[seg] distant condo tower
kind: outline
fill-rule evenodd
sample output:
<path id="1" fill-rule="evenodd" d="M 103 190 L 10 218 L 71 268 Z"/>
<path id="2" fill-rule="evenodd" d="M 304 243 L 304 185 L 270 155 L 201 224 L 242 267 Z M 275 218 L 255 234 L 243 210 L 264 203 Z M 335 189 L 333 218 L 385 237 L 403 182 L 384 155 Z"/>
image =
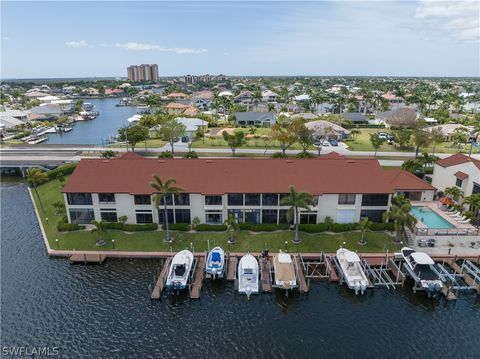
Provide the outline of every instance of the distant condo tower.
<path id="1" fill-rule="evenodd" d="M 154 82 L 158 81 L 158 64 L 143 64 L 141 65 L 132 65 L 127 67 L 127 75 L 129 81 L 140 82 L 144 81 L 147 82 L 151 81 Z"/>
<path id="2" fill-rule="evenodd" d="M 228 77 L 224 75 L 223 74 L 217 75 L 211 75 L 207 74 L 198 76 L 196 75 L 192 75 L 188 74 L 183 77 L 183 81 L 186 83 L 191 84 L 202 82 L 216 82 L 225 81 Z"/>

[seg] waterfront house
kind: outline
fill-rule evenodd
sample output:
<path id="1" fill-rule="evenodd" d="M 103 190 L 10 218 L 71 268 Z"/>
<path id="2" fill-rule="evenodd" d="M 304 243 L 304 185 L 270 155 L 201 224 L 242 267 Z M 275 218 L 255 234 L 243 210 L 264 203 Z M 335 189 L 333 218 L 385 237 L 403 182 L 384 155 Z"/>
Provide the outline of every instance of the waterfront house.
<path id="1" fill-rule="evenodd" d="M 435 163 L 432 181 L 432 185 L 436 187 L 438 190 L 443 191 L 449 187 L 457 187 L 463 191 L 465 196 L 469 196 L 474 193 L 480 193 L 480 160 L 475 159 L 459 153 L 440 160 Z"/>
<path id="2" fill-rule="evenodd" d="M 346 113 L 342 113 L 341 116 L 347 119 L 352 122 L 353 125 L 364 124 L 368 124 L 368 119 L 366 115 L 360 112 L 344 112 Z"/>
<path id="3" fill-rule="evenodd" d="M 191 106 L 184 104 L 180 103 L 176 103 L 172 102 L 173 103 L 169 103 L 165 108 L 169 114 L 178 114 L 176 115 L 182 114 L 185 110 L 189 108 Z"/>
<path id="4" fill-rule="evenodd" d="M 236 124 L 241 127 L 249 127 L 253 126 L 262 127 L 270 127 L 274 125 L 276 121 L 275 113 L 271 112 L 236 112 L 235 114 Z"/>
<path id="5" fill-rule="evenodd" d="M 168 220 L 172 223 L 190 223 L 196 216 L 202 223 L 221 224 L 232 214 L 239 222 L 276 224 L 287 222 L 287 207 L 280 205 L 281 199 L 286 196 L 290 185 L 294 185 L 297 190 L 310 192 L 314 197 L 314 205 L 308 210 L 301 210 L 300 223 L 322 223 L 328 217 L 339 223 L 353 223 L 366 216 L 372 221 L 381 222 L 383 213 L 390 207 L 392 195 L 400 191 L 417 192 L 422 201 L 432 201 L 435 188 L 404 170 L 395 175 L 382 168 L 376 159 L 350 159 L 334 153 L 313 159 L 159 159 L 145 158 L 130 151 L 117 159 L 82 159 L 68 180 L 63 189 L 69 223 L 89 223 L 93 220 L 117 221 L 120 216 L 127 216 L 127 223 L 163 223 L 165 210 L 155 208 L 152 199 L 153 191 L 149 184 L 154 174 L 158 174 L 162 179 L 175 178 L 178 186 L 185 190 L 177 196 L 167 196 Z"/>

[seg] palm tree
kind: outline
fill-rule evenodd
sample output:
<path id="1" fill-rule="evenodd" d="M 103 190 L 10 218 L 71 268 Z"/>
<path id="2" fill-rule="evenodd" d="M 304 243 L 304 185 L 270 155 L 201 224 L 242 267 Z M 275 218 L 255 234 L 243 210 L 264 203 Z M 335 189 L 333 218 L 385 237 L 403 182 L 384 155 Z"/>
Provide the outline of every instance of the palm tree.
<path id="1" fill-rule="evenodd" d="M 383 214 L 383 218 L 385 222 L 393 221 L 394 225 L 395 233 L 395 242 L 400 242 L 402 237 L 405 232 L 405 227 L 409 228 L 412 231 L 417 220 L 414 216 L 410 214 L 411 207 L 410 203 L 404 203 L 402 206 L 392 205 L 389 211 Z"/>
<path id="2" fill-rule="evenodd" d="M 219 122 L 218 121 L 218 113 L 219 101 L 220 99 L 218 90 L 215 90 L 213 93 L 213 98 L 212 103 L 213 107 L 215 110 L 215 123 Z"/>
<path id="3" fill-rule="evenodd" d="M 360 134 L 361 134 L 361 130 L 360 130 L 357 128 L 350 130 L 350 134 L 355 141 Z"/>
<path id="4" fill-rule="evenodd" d="M 27 182 L 31 188 L 33 188 L 36 194 L 43 212 L 45 211 L 44 208 L 43 204 L 37 190 L 37 186 L 48 181 L 48 175 L 44 172 L 37 168 L 31 168 L 27 170 Z"/>
<path id="5" fill-rule="evenodd" d="M 449 187 L 445 189 L 444 193 L 452 198 L 456 201 L 460 200 L 459 199 L 464 197 L 464 192 L 459 188 L 455 186 L 451 187 Z"/>
<path id="6" fill-rule="evenodd" d="M 227 226 L 228 238 L 228 244 L 232 244 L 236 243 L 235 234 L 239 229 L 239 226 L 237 221 L 233 214 L 229 214 L 228 217 L 227 221 L 224 222 Z"/>
<path id="7" fill-rule="evenodd" d="M 471 157 L 473 147 L 473 143 L 477 141 L 479 137 L 480 133 L 480 125 L 476 125 L 472 131 L 471 134 L 470 138 L 470 142 L 469 157 Z"/>
<path id="8" fill-rule="evenodd" d="M 157 209 L 159 209 L 163 198 L 170 194 L 177 194 L 184 191 L 182 188 L 176 186 L 176 181 L 174 178 L 170 178 L 163 182 L 161 178 L 157 175 L 153 175 L 153 179 L 150 183 L 150 187 L 152 187 L 155 191 L 153 197 L 154 204 Z M 163 202 L 164 206 L 164 222 L 166 231 L 165 242 L 171 242 L 169 230 L 167 202 L 164 198 Z"/>
<path id="9" fill-rule="evenodd" d="M 298 236 L 299 226 L 299 221 L 300 209 L 310 210 L 310 205 L 313 205 L 313 197 L 310 193 L 306 192 L 297 192 L 293 184 L 289 188 L 289 194 L 281 200 L 281 206 L 290 206 L 290 207 L 287 213 L 287 218 L 289 222 L 294 218 L 295 232 L 294 239 L 291 241 L 295 244 L 299 244 L 301 241 Z"/>
<path id="10" fill-rule="evenodd" d="M 435 152 L 436 144 L 444 140 L 444 135 L 442 129 L 438 127 L 434 128 L 432 128 L 430 132 L 430 136 L 431 140 L 433 143 L 432 155 L 435 155 Z"/>
<path id="11" fill-rule="evenodd" d="M 105 223 L 104 221 L 98 221 L 94 220 L 90 223 L 95 226 L 94 227 L 91 231 L 92 235 L 93 233 L 97 233 L 97 242 L 101 240 L 101 234 L 106 232 L 106 228 Z"/>
<path id="12" fill-rule="evenodd" d="M 359 223 L 358 222 L 358 227 L 361 231 L 361 239 L 359 242 L 360 245 L 366 245 L 365 234 L 366 231 L 369 230 L 370 227 L 372 223 L 373 222 L 369 221 L 368 217 L 363 217 Z"/>
<path id="13" fill-rule="evenodd" d="M 256 92 L 255 90 L 252 97 L 253 99 L 253 101 L 256 107 L 258 106 L 259 102 L 261 102 L 262 98 L 262 94 L 261 94 L 260 90 L 256 90 Z"/>
<path id="14" fill-rule="evenodd" d="M 427 152 L 423 152 L 418 158 L 418 160 L 422 163 L 423 163 L 425 174 L 427 171 L 427 167 L 431 166 L 439 160 L 439 157 L 432 155 L 428 154 Z"/>
<path id="15" fill-rule="evenodd" d="M 471 195 L 464 198 L 463 204 L 468 204 L 469 206 L 469 211 L 473 213 L 472 214 L 474 218 L 479 216 L 480 212 L 480 193 L 475 193 Z"/>

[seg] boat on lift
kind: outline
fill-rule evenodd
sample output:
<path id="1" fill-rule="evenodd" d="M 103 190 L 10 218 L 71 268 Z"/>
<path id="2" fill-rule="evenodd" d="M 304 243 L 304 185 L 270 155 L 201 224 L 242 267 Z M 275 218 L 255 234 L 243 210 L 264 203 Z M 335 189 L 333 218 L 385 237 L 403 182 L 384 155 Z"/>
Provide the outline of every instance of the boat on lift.
<path id="1" fill-rule="evenodd" d="M 361 294 L 363 295 L 368 285 L 368 280 L 363 270 L 359 256 L 356 253 L 346 249 L 347 248 L 341 248 L 337 250 L 336 255 L 341 270 L 346 283 L 349 288 L 354 290 L 356 295 Z"/>
<path id="2" fill-rule="evenodd" d="M 220 246 L 216 246 L 209 252 L 207 257 L 206 264 L 206 277 L 215 279 L 224 277 L 225 267 L 225 255 L 224 251 Z"/>
<path id="3" fill-rule="evenodd" d="M 189 278 L 193 263 L 194 257 L 192 253 L 188 250 L 182 250 L 174 256 L 170 265 L 169 272 L 166 282 L 166 287 L 172 290 L 177 292 L 183 289 L 187 288 Z"/>
<path id="4" fill-rule="evenodd" d="M 255 257 L 249 253 L 246 253 L 240 260 L 238 266 L 238 292 L 241 294 L 246 294 L 249 299 L 252 294 L 259 294 L 259 265 Z"/>
<path id="5" fill-rule="evenodd" d="M 434 262 L 429 255 L 423 252 L 418 252 L 408 247 L 402 247 L 401 252 L 402 256 L 406 263 L 405 267 L 410 277 L 414 280 L 421 290 L 425 290 L 429 296 L 436 295 L 442 290 L 443 284 L 437 273 L 433 268 Z"/>
<path id="6" fill-rule="evenodd" d="M 282 289 L 289 290 L 294 289 L 298 287 L 297 281 L 297 277 L 293 260 L 291 255 L 280 251 L 279 253 L 274 255 L 273 259 L 274 273 L 275 282 L 274 286 Z"/>

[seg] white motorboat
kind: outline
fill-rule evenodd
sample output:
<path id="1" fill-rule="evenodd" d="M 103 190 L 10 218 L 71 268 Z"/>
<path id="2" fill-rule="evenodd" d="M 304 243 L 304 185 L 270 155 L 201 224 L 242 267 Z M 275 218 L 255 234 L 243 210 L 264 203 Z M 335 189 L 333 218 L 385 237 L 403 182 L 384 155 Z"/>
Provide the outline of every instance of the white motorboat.
<path id="1" fill-rule="evenodd" d="M 259 266 L 257 261 L 255 257 L 248 253 L 240 259 L 238 266 L 238 292 L 242 294 L 246 294 L 249 299 L 251 294 L 258 294 L 259 290 Z"/>
<path id="2" fill-rule="evenodd" d="M 354 252 L 348 250 L 344 248 L 341 248 L 336 251 L 336 256 L 340 266 L 340 270 L 341 270 L 346 283 L 349 288 L 354 290 L 356 294 L 360 294 L 359 293 L 363 295 L 368 285 L 368 280 L 361 266 L 361 262 L 359 256 Z"/>
<path id="3" fill-rule="evenodd" d="M 170 265 L 169 272 L 166 282 L 166 287 L 173 290 L 178 291 L 187 287 L 188 281 L 194 258 L 192 252 L 186 250 L 182 250 L 174 256 Z"/>
<path id="4" fill-rule="evenodd" d="M 423 252 L 418 252 L 408 247 L 403 247 L 401 250 L 402 257 L 404 258 L 406 264 L 405 267 L 408 273 L 418 285 L 430 295 L 434 295 L 442 290 L 443 284 L 438 275 L 433 269 L 434 262 L 429 255 Z"/>
<path id="5" fill-rule="evenodd" d="M 274 270 L 275 286 L 286 290 L 293 289 L 298 287 L 297 282 L 297 278 L 294 264 L 291 255 L 281 252 L 275 255 L 273 260 Z"/>
<path id="6" fill-rule="evenodd" d="M 208 254 L 206 262 L 206 276 L 214 279 L 219 278 L 224 278 L 225 260 L 225 255 L 224 251 L 221 247 L 217 246 L 212 249 Z"/>

